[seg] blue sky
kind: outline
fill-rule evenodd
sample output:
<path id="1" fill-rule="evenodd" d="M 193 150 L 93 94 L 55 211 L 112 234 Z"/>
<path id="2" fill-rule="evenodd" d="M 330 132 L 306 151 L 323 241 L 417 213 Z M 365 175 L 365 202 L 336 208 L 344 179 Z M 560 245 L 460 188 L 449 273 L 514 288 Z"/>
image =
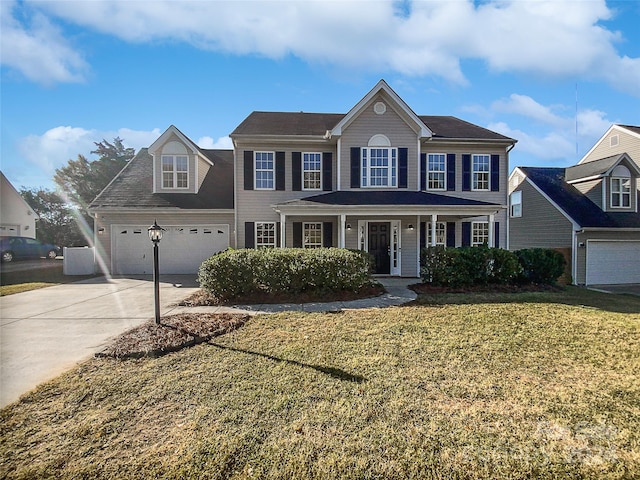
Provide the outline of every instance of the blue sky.
<path id="1" fill-rule="evenodd" d="M 615 123 L 640 125 L 640 1 L 476 1 L 337 1 L 166 1 L 62 0 L 56 1 L 0 0 L 1 73 L 1 169 L 15 186 L 53 188 L 53 172 L 81 153 L 92 160 L 93 142 L 120 136 L 128 146 L 138 149 L 149 145 L 172 123 L 203 148 L 231 148 L 228 135 L 252 110 L 346 113 L 383 77 L 418 115 L 453 115 L 519 140 L 511 155 L 511 166 L 566 166 L 574 163 Z"/>

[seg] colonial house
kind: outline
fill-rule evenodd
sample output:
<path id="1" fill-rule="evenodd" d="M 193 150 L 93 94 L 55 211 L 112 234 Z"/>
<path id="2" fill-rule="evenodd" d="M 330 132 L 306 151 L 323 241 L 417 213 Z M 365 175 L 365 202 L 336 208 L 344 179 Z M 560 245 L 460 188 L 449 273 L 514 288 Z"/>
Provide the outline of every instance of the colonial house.
<path id="1" fill-rule="evenodd" d="M 376 274 L 412 277 L 419 276 L 419 249 L 425 245 L 470 246 L 474 245 L 507 246 L 508 154 L 517 141 L 451 116 L 419 116 L 382 80 L 345 114 L 270 112 L 253 112 L 232 132 L 233 150 L 203 150 L 172 125 L 147 149 L 142 149 L 89 207 L 95 218 L 95 239 L 106 268 L 114 274 L 151 273 L 151 245 L 145 230 L 155 219 L 167 230 L 161 244 L 161 268 L 164 273 L 194 273 L 205 258 L 225 248 L 334 247 L 367 250 L 376 258 Z"/>
<path id="2" fill-rule="evenodd" d="M 640 214 L 638 210 L 640 180 L 640 127 L 613 125 L 577 165 L 566 168 L 546 168 L 516 167 L 509 178 L 510 202 L 509 244 L 511 249 L 538 247 L 565 249 L 569 254 L 573 283 L 583 285 L 640 283 Z"/>

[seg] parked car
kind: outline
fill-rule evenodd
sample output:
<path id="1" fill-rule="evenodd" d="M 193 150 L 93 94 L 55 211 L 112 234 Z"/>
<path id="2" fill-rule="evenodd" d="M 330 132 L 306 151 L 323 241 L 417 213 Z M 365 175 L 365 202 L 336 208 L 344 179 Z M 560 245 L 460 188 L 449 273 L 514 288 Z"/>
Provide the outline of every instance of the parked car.
<path id="1" fill-rule="evenodd" d="M 15 259 L 24 258 L 39 258 L 44 257 L 48 259 L 55 259 L 61 252 L 61 248 L 55 245 L 41 242 L 35 239 L 26 237 L 10 236 L 0 236 L 0 249 L 2 262 L 10 262 Z"/>

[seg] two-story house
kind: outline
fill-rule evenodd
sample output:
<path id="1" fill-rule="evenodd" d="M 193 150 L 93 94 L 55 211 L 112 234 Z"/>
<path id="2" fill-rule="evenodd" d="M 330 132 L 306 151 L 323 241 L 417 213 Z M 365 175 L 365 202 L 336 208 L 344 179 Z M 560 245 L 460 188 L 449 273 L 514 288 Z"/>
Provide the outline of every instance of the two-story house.
<path id="1" fill-rule="evenodd" d="M 0 236 L 21 236 L 25 237 L 36 238 L 36 222 L 39 218 L 32 208 L 22 197 L 1 171 L 0 173 Z"/>
<path id="2" fill-rule="evenodd" d="M 640 127 L 613 125 L 577 165 L 567 168 L 546 168 L 516 167 L 509 178 L 510 202 L 509 244 L 511 249 L 538 247 L 566 249 L 569 253 L 573 283 L 583 285 L 640 283 L 640 214 L 638 210 L 640 179 Z"/>
<path id="3" fill-rule="evenodd" d="M 506 246 L 508 155 L 517 141 L 451 116 L 419 116 L 382 80 L 346 114 L 267 112 L 252 112 L 232 133 L 233 151 L 205 150 L 199 148 L 176 128 L 171 126 L 153 145 L 139 153 L 90 206 L 96 220 L 96 242 L 100 247 L 106 268 L 114 273 L 150 273 L 150 244 L 145 229 L 156 218 L 167 230 L 161 246 L 161 265 L 166 273 L 196 272 L 198 263 L 222 248 L 337 247 L 366 250 L 376 258 L 376 274 L 412 277 L 419 276 L 419 249 L 426 245 L 475 245 Z"/>

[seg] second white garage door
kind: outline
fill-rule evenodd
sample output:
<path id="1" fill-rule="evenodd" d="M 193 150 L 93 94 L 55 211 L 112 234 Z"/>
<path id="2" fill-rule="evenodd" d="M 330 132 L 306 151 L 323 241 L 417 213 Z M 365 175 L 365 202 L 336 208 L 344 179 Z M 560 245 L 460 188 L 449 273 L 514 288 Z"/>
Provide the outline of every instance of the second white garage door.
<path id="1" fill-rule="evenodd" d="M 159 245 L 159 260 L 160 272 L 164 274 L 196 274 L 201 263 L 214 254 L 225 249 L 229 246 L 229 225 L 199 225 L 167 226 Z M 148 236 L 147 230 L 148 226 L 119 225 L 112 228 L 112 258 L 114 274 L 153 274 L 153 245 Z"/>
<path id="2" fill-rule="evenodd" d="M 587 285 L 608 284 L 627 284 L 640 283 L 640 241 L 587 241 L 587 250 L 586 281 Z"/>

